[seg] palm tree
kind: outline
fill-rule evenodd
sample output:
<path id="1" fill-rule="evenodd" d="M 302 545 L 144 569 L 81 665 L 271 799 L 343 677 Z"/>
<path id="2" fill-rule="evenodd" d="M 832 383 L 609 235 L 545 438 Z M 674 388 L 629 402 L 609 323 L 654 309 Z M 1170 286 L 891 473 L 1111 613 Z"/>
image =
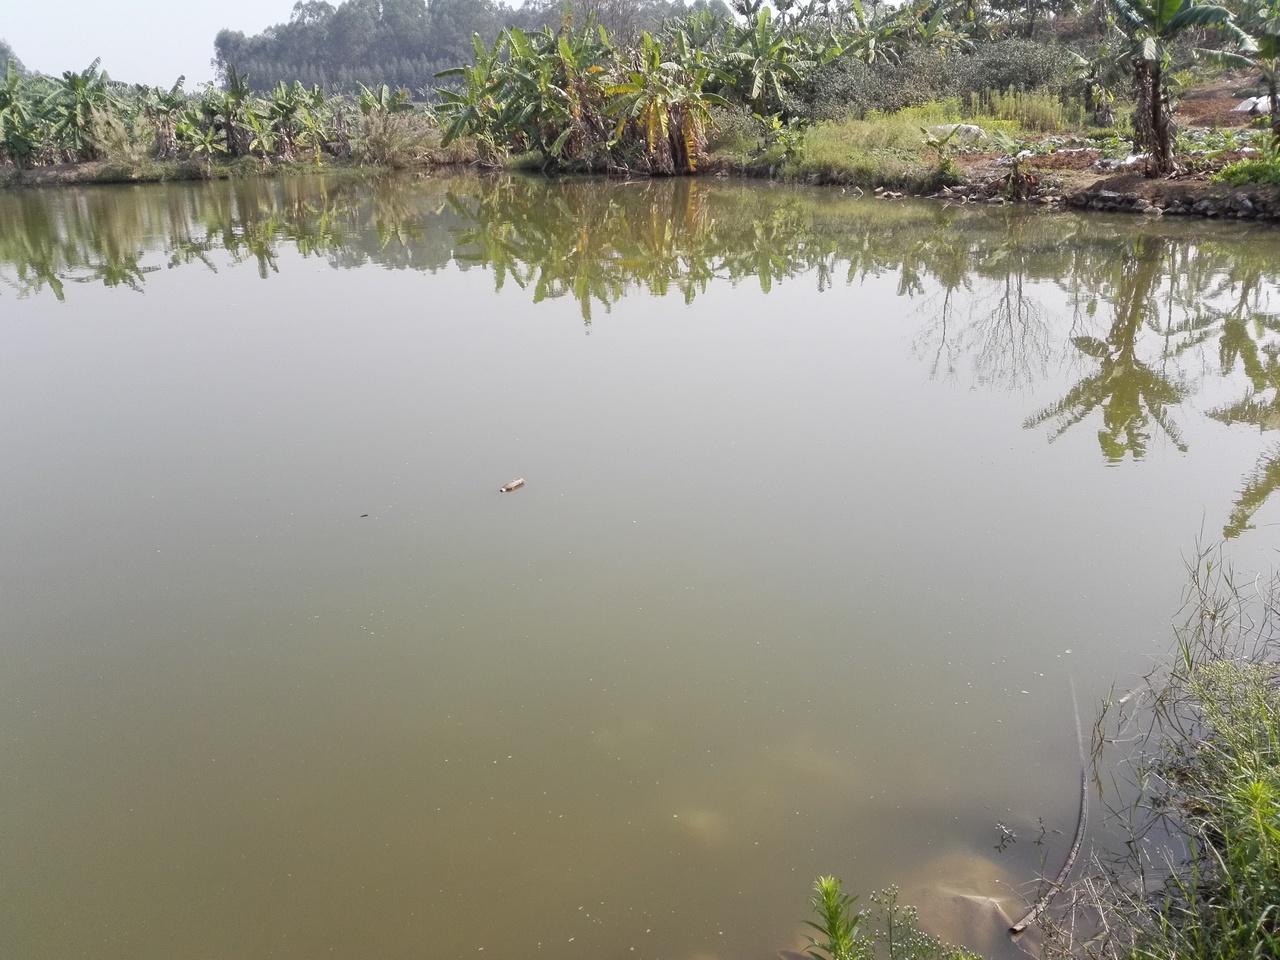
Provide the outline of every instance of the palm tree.
<path id="1" fill-rule="evenodd" d="M 0 149 L 16 166 L 23 167 L 29 165 L 36 153 L 41 139 L 32 104 L 28 95 L 28 84 L 21 74 L 15 60 L 9 59 L 4 81 L 0 83 Z"/>
<path id="2" fill-rule="evenodd" d="M 1201 50 L 1197 52 L 1227 65 L 1246 66 L 1252 62 L 1242 54 L 1256 52 L 1257 47 L 1253 40 L 1237 26 L 1231 12 L 1224 7 L 1195 0 L 1108 0 L 1116 22 L 1127 42 L 1126 54 L 1132 66 L 1137 104 L 1135 120 L 1135 145 L 1150 152 L 1149 175 L 1164 176 L 1174 171 L 1173 145 L 1174 135 L 1166 73 L 1174 41 L 1192 31 L 1212 28 L 1224 31 L 1237 44 L 1240 54 Z"/>
<path id="3" fill-rule="evenodd" d="M 176 124 L 181 112 L 187 105 L 187 97 L 183 90 L 185 76 L 180 76 L 175 84 L 168 90 L 157 87 L 143 93 L 141 113 L 154 127 L 156 139 L 156 155 L 162 159 L 172 159 L 177 152 Z"/>
<path id="4" fill-rule="evenodd" d="M 1269 104 L 1270 123 L 1273 140 L 1280 144 L 1280 45 L 1280 0 L 1252 0 L 1246 6 L 1241 17 L 1241 23 L 1255 40 L 1258 49 L 1253 63 L 1259 70 L 1267 89 Z"/>
<path id="5" fill-rule="evenodd" d="M 111 107 L 115 101 L 108 89 L 109 77 L 98 69 L 100 57 L 82 72 L 66 71 L 45 102 L 43 109 L 53 120 L 52 133 L 55 140 L 66 149 L 71 159 L 94 159 L 97 155 L 92 138 L 95 111 Z"/>
<path id="6" fill-rule="evenodd" d="M 771 10 L 766 7 L 759 10 L 750 24 L 737 30 L 736 49 L 725 56 L 725 72 L 733 76 L 738 91 L 756 114 L 763 117 L 779 111 L 784 101 L 784 83 L 798 83 L 804 72 L 813 66 L 813 61 L 799 58 L 795 44 L 773 21 Z"/>
<path id="7" fill-rule="evenodd" d="M 714 72 L 703 61 L 702 52 L 689 50 L 684 34 L 677 34 L 675 58 L 666 59 L 661 45 L 645 32 L 631 70 L 624 81 L 606 88 L 605 95 L 613 99 L 606 108 L 607 112 L 619 116 L 614 139 L 621 140 L 629 123 L 634 123 L 642 133 L 652 173 L 693 173 L 705 149 L 705 130 L 710 122 L 709 105 L 729 106 L 722 97 L 704 92 L 703 85 Z"/>

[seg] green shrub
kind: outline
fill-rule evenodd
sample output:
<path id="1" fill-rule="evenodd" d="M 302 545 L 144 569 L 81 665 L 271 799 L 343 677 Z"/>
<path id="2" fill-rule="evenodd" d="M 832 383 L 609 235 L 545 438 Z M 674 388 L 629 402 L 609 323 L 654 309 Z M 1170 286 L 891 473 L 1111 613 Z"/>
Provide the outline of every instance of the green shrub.
<path id="1" fill-rule="evenodd" d="M 1269 185 L 1280 186 L 1280 157 L 1265 157 L 1258 159 L 1250 159 L 1238 161 L 1226 166 L 1211 178 L 1215 181 L 1238 187 L 1246 185 Z"/>
<path id="2" fill-rule="evenodd" d="M 788 114 L 820 120 L 840 119 L 849 116 L 861 118 L 874 111 L 891 112 L 945 97 L 958 97 L 966 103 L 972 94 L 1010 90 L 1042 91 L 1050 97 L 1063 96 L 1071 85 L 1073 64 L 1070 53 L 1061 45 L 1018 39 L 978 44 L 971 53 L 951 53 L 934 48 L 915 46 L 908 48 L 899 62 L 878 61 L 870 66 L 847 54 L 810 71 L 804 82 L 796 86 L 784 104 Z"/>
<path id="3" fill-rule="evenodd" d="M 1074 63 L 1070 51 L 1059 44 L 1026 39 L 1008 39 L 977 45 L 972 54 L 953 57 L 949 87 L 960 97 L 989 90 L 1041 90 L 1060 95 L 1066 93 L 1072 81 Z"/>

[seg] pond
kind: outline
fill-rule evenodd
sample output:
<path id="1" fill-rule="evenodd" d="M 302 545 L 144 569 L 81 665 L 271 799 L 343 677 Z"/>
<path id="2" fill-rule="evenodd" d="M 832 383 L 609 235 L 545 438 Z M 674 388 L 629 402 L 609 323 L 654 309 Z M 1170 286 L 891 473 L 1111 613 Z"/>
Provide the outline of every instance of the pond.
<path id="1" fill-rule="evenodd" d="M 1280 488 L 1280 235 L 1254 226 L 869 200 L 831 190 L 706 181 L 638 183 L 460 178 L 363 182 L 301 179 L 0 194 L 0 567 L 0 887 L 0 955 L 25 958 L 340 957 L 768 958 L 801 947 L 812 879 L 834 872 L 855 892 L 984 878 L 1034 896 L 1036 875 L 1057 871 L 1075 826 L 1078 773 L 1072 683 L 1086 728 L 1099 697 L 1143 674 L 1169 647 L 1189 555 L 1225 535 L 1227 556 L 1243 571 L 1270 569 Z"/>

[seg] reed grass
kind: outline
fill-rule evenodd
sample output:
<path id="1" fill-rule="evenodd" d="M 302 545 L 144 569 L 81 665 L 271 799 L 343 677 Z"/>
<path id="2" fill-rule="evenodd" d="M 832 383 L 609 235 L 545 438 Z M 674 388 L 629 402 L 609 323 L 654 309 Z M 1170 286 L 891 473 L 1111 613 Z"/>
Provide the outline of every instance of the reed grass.
<path id="1" fill-rule="evenodd" d="M 994 119 L 1016 123 L 1023 130 L 1049 134 L 1079 131 L 1085 127 L 1086 112 L 1082 103 L 1074 98 L 1063 99 L 1053 93 L 1042 90 L 1026 91 L 1014 88 L 1006 91 L 992 90 L 971 94 L 967 106 L 967 117 L 974 122 Z"/>
<path id="2" fill-rule="evenodd" d="M 1135 690 L 1107 702 L 1094 734 L 1095 772 L 1110 801 L 1109 832 L 1123 840 L 1113 855 L 1095 855 L 1091 870 L 1074 885 L 1072 910 L 1053 925 L 1053 939 L 1060 953 L 1123 960 L 1249 960 L 1280 956 L 1280 646 L 1280 575 L 1263 582 L 1239 583 L 1216 549 L 1198 552 L 1190 563 L 1186 605 L 1170 660 Z"/>

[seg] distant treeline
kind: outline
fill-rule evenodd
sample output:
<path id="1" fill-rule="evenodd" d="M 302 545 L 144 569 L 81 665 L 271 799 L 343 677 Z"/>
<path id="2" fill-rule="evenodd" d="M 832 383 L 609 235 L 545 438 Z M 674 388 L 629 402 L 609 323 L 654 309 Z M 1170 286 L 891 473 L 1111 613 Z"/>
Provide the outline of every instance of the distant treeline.
<path id="1" fill-rule="evenodd" d="M 9 64 L 12 63 L 19 75 L 25 75 L 26 71 L 22 63 L 15 54 L 12 48 L 4 39 L 0 38 L 0 78 L 7 74 Z"/>
<path id="2" fill-rule="evenodd" d="M 216 34 L 214 62 L 223 78 L 232 65 L 258 91 L 269 91 L 279 82 L 299 81 L 338 92 L 356 92 L 359 83 L 405 88 L 417 94 L 437 86 L 436 73 L 473 59 L 472 35 L 477 34 L 490 45 L 506 27 L 534 30 L 544 25 L 559 27 L 567 13 L 563 0 L 532 0 L 516 8 L 496 0 L 346 0 L 335 7 L 324 0 L 298 0 L 288 23 L 275 25 L 254 36 L 226 29 Z M 626 40 L 644 30 L 655 31 L 665 19 L 705 8 L 729 16 L 724 0 L 626 0 L 572 0 L 569 16 L 583 24 L 592 16 L 614 36 Z"/>

